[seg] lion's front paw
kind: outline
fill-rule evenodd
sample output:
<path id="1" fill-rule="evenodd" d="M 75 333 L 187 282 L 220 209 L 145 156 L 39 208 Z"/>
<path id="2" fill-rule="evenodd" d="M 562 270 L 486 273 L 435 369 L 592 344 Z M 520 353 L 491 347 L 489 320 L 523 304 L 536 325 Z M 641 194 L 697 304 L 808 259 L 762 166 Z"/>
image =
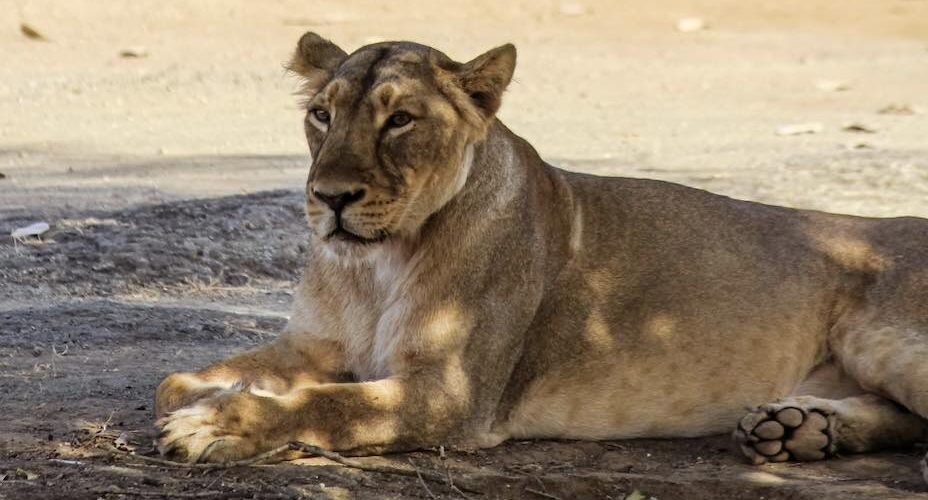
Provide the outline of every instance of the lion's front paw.
<path id="1" fill-rule="evenodd" d="M 743 417 L 734 433 L 734 437 L 747 457 L 755 464 L 762 464 L 768 462 L 783 462 L 791 459 L 807 461 L 823 459 L 833 455 L 836 450 L 836 440 L 834 435 L 835 419 L 834 412 L 829 408 L 811 403 L 811 399 L 798 397 L 762 406 Z"/>
<path id="2" fill-rule="evenodd" d="M 155 415 L 159 418 L 170 412 L 193 405 L 199 400 L 204 400 L 226 391 L 240 391 L 243 386 L 241 381 L 228 379 L 205 378 L 195 373 L 187 372 L 177 372 L 171 374 L 162 381 L 157 388 L 155 400 Z"/>
<path id="3" fill-rule="evenodd" d="M 202 400 L 192 405 L 169 413 L 157 421 L 156 425 L 160 430 L 158 448 L 161 453 L 188 462 L 226 462 L 248 458 L 264 450 L 262 445 L 265 440 L 254 405 L 249 403 L 247 394 L 237 393 L 221 395 L 213 398 Z"/>

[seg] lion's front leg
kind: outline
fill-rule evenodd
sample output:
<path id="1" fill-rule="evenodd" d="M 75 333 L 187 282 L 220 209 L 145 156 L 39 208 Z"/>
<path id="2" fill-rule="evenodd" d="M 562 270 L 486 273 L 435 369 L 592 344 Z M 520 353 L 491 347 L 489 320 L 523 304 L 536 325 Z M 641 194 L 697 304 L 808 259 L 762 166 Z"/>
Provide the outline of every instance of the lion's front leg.
<path id="1" fill-rule="evenodd" d="M 225 462 L 247 458 L 295 440 L 335 450 L 365 453 L 379 453 L 405 450 L 438 444 L 461 422 L 467 407 L 466 400 L 454 397 L 428 380 L 408 380 L 394 378 L 371 382 L 322 385 L 275 395 L 245 391 L 223 394 L 169 414 L 156 422 L 162 431 L 158 441 L 161 452 L 189 461 Z"/>
<path id="2" fill-rule="evenodd" d="M 335 382 L 338 378 L 342 362 L 341 351 L 335 343 L 326 341 L 303 341 L 300 349 L 285 336 L 270 344 L 226 359 L 197 372 L 174 372 L 162 381 L 156 392 L 155 412 L 158 419 L 168 413 L 191 405 L 201 400 L 215 397 L 225 392 L 234 392 L 247 388 L 254 391 L 260 390 L 278 392 L 320 383 Z"/>

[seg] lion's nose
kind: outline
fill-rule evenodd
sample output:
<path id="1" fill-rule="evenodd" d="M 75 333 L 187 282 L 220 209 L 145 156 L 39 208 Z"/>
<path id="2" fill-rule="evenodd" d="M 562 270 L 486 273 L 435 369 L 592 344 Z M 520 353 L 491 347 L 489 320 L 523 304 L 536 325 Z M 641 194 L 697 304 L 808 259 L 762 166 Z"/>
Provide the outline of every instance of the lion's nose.
<path id="1" fill-rule="evenodd" d="M 324 193 L 320 191 L 314 190 L 313 195 L 319 200 L 324 203 L 337 213 L 341 211 L 346 206 L 363 198 L 365 194 L 364 189 L 352 192 L 344 192 L 332 194 Z"/>

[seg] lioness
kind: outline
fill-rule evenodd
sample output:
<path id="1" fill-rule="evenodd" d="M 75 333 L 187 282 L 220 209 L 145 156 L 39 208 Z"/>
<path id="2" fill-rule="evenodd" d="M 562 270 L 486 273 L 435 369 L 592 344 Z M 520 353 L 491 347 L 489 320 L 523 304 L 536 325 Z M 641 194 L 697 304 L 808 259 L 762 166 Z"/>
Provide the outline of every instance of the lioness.
<path id="1" fill-rule="evenodd" d="M 375 454 L 434 446 L 491 447 L 511 438 L 603 439 L 700 436 L 734 430 L 739 446 L 753 463 L 822 459 L 838 452 L 860 452 L 913 442 L 926 436 L 928 405 L 928 219 L 908 218 L 877 220 L 761 205 L 665 182 L 593 176 L 561 170 L 545 163 L 531 146 L 494 118 L 515 66 L 516 48 L 504 44 L 462 65 L 433 48 L 403 41 L 368 45 L 350 54 L 312 32 L 302 36 L 289 67 L 305 79 L 305 133 L 313 159 L 306 187 L 306 209 L 312 242 L 287 328 L 273 343 L 194 372 L 173 373 L 159 385 L 156 404 L 161 450 L 192 461 L 220 462 L 249 457 L 295 439 L 350 454 Z"/>

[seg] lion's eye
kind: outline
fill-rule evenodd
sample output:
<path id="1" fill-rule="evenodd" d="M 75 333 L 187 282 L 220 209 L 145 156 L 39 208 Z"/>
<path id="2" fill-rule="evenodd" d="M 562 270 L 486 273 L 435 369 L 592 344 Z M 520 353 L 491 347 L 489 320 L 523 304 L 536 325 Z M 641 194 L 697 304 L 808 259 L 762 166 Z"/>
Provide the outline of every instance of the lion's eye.
<path id="1" fill-rule="evenodd" d="M 387 126 L 394 128 L 402 127 L 408 124 L 412 121 L 412 116 L 405 112 L 400 111 L 395 113 L 388 118 L 387 122 Z"/>
<path id="2" fill-rule="evenodd" d="M 328 111 L 321 109 L 313 109 L 312 113 L 315 119 L 324 124 L 328 124 L 330 120 L 330 115 Z"/>

